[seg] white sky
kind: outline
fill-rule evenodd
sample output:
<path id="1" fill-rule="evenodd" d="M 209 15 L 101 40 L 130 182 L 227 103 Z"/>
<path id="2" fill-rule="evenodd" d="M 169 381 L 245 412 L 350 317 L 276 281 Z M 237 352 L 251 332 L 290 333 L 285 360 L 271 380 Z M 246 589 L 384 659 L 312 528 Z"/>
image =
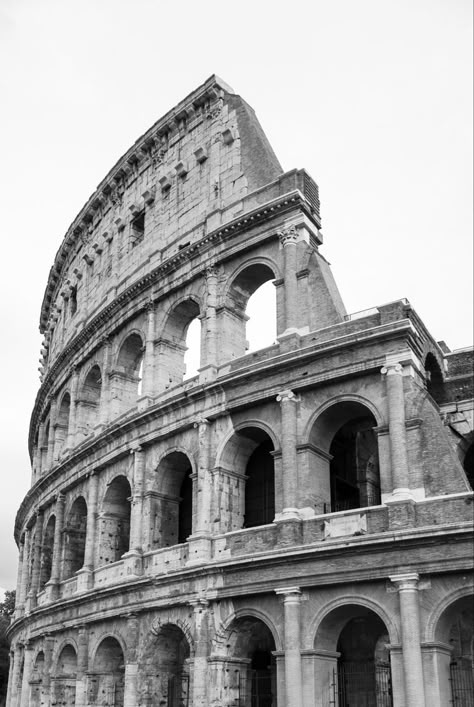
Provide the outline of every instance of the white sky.
<path id="1" fill-rule="evenodd" d="M 348 311 L 355 311 L 407 296 L 434 336 L 456 349 L 472 343 L 472 0 L 294 0 L 290 3 L 241 0 L 238 4 L 209 0 L 172 2 L 139 0 L 0 0 L 1 184 L 2 209 L 1 350 L 3 377 L 1 415 L 0 586 L 15 587 L 17 552 L 11 539 L 15 512 L 30 483 L 27 436 L 30 413 L 38 387 L 39 313 L 48 272 L 68 225 L 112 165 L 146 129 L 214 72 L 220 76 L 252 105 L 285 170 L 305 166 L 319 184 L 325 243 L 322 252 L 330 260 Z"/>

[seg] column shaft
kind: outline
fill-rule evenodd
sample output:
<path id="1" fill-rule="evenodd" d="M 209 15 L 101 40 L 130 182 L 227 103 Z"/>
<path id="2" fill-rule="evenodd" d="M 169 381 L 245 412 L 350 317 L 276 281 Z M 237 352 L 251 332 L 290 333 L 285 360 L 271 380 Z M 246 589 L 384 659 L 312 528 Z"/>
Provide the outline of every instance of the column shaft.
<path id="1" fill-rule="evenodd" d="M 290 390 L 280 392 L 276 400 L 281 403 L 281 429 L 282 461 L 283 487 L 283 513 L 286 515 L 297 515 L 297 459 L 296 444 L 297 438 L 296 395 Z"/>
<path id="2" fill-rule="evenodd" d="M 424 683 L 421 647 L 421 639 L 418 594 L 418 575 L 414 573 L 404 575 L 395 576 L 390 578 L 397 588 L 399 593 L 401 621 L 402 645 L 402 653 L 405 681 L 406 707 L 425 707 Z"/>
<path id="3" fill-rule="evenodd" d="M 47 470 L 51 469 L 53 465 L 54 451 L 55 433 L 56 417 L 56 400 L 51 400 L 50 408 L 50 412 L 49 433 L 47 443 L 48 447 L 47 452 Z"/>
<path id="4" fill-rule="evenodd" d="M 285 662 L 285 682 L 286 700 L 285 707 L 303 707 L 302 672 L 300 628 L 300 613 L 301 593 L 299 588 L 293 587 L 293 588 L 278 589 L 275 593 L 283 595 L 284 610 Z"/>
<path id="5" fill-rule="evenodd" d="M 59 494 L 56 501 L 55 510 L 56 519 L 55 526 L 53 552 L 52 563 L 52 567 L 50 581 L 51 584 L 59 584 L 61 577 L 61 569 L 60 565 L 62 553 L 62 543 L 64 519 L 64 512 L 65 498 L 63 494 Z"/>
<path id="6" fill-rule="evenodd" d="M 155 391 L 154 378 L 154 372 L 155 368 L 154 355 L 155 323 L 155 310 L 154 305 L 152 302 L 147 311 L 147 331 L 143 363 L 142 396 L 152 396 Z"/>
<path id="7" fill-rule="evenodd" d="M 21 689 L 20 707 L 30 707 L 30 681 L 32 669 L 33 649 L 32 644 L 26 644 L 24 650 L 24 660 L 23 675 Z"/>
<path id="8" fill-rule="evenodd" d="M 94 570 L 94 552 L 96 531 L 97 515 L 97 504 L 98 478 L 96 473 L 93 473 L 89 479 L 87 513 L 86 530 L 86 537 L 84 563 L 84 568 L 90 571 Z"/>
<path id="9" fill-rule="evenodd" d="M 41 564 L 42 543 L 43 521 L 43 512 L 41 511 L 37 513 L 34 535 L 34 539 L 32 540 L 33 548 L 33 561 L 31 581 L 29 596 L 30 598 L 30 608 L 34 608 L 36 605 L 37 595 L 39 587 Z"/>
<path id="10" fill-rule="evenodd" d="M 217 320 L 216 316 L 218 276 L 216 267 L 209 267 L 206 271 L 207 296 L 205 318 L 203 321 L 205 328 L 202 339 L 204 344 L 204 350 L 202 353 L 202 360 L 201 367 L 208 366 L 216 366 L 218 357 L 217 336 Z"/>
<path id="11" fill-rule="evenodd" d="M 395 494 L 397 491 L 406 492 L 409 487 L 409 477 L 406 438 L 405 415 L 402 368 L 399 363 L 395 365 L 387 366 L 382 369 L 382 373 L 386 375 L 387 395 L 391 459 L 392 475 L 392 483 Z"/>
<path id="12" fill-rule="evenodd" d="M 210 530 L 211 497 L 210 462 L 210 426 L 208 420 L 201 420 L 194 425 L 198 428 L 199 446 L 199 452 L 197 478 L 197 492 L 196 496 L 197 508 L 197 513 L 196 530 L 193 529 L 193 534 L 208 534 Z"/>
<path id="13" fill-rule="evenodd" d="M 103 341 L 104 350 L 103 353 L 102 376 L 101 392 L 99 406 L 99 422 L 105 426 L 110 418 L 110 379 L 109 375 L 110 371 L 111 349 L 111 341 L 106 337 Z"/>
<path id="14" fill-rule="evenodd" d="M 76 429 L 76 407 L 77 397 L 78 375 L 77 371 L 74 370 L 71 378 L 70 391 L 70 402 L 68 426 L 68 431 L 66 445 L 69 449 L 73 448 L 74 444 Z"/>
<path id="15" fill-rule="evenodd" d="M 283 248 L 284 266 L 284 292 L 285 314 L 285 331 L 297 330 L 297 315 L 298 311 L 297 304 L 297 280 L 296 276 L 297 268 L 297 232 L 294 226 L 279 233 L 281 243 Z"/>
<path id="16" fill-rule="evenodd" d="M 24 551 L 21 576 L 21 581 L 18 594 L 17 603 L 18 608 L 24 609 L 25 601 L 26 601 L 29 576 L 29 557 L 31 550 L 30 545 L 31 541 L 29 529 L 26 528 L 24 538 Z"/>
<path id="17" fill-rule="evenodd" d="M 21 593 L 22 585 L 22 576 L 24 571 L 25 555 L 25 536 L 20 540 L 19 555 L 16 588 L 16 594 L 15 615 L 17 616 L 21 615 L 23 607 L 23 598 Z"/>
<path id="18" fill-rule="evenodd" d="M 208 681 L 208 616 L 207 601 L 198 601 L 192 602 L 194 615 L 195 637 L 196 635 L 195 650 L 193 668 L 192 703 L 193 707 L 207 707 L 208 703 L 207 685 Z"/>
<path id="19" fill-rule="evenodd" d="M 134 465 L 133 486 L 130 531 L 130 550 L 141 552 L 142 548 L 143 507 L 143 496 L 145 468 L 145 453 L 140 447 L 133 451 L 134 457 Z"/>
<path id="20" fill-rule="evenodd" d="M 19 695 L 20 695 L 20 673 L 22 653 L 22 647 L 17 644 L 11 653 L 13 666 L 11 673 L 11 679 L 9 680 L 7 700 L 7 707 L 17 707 Z"/>

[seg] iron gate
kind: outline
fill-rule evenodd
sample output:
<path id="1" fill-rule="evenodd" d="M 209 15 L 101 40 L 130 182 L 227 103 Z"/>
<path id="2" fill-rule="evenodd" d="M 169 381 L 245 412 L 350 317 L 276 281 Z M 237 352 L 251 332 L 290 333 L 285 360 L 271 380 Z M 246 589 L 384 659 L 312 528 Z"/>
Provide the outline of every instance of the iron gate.
<path id="1" fill-rule="evenodd" d="M 260 670 L 251 669 L 239 673 L 239 686 L 238 707 L 273 707 L 273 698 L 271 680 L 271 672 L 268 670 Z M 248 699 L 248 690 L 250 687 L 250 703 Z"/>
<path id="2" fill-rule="evenodd" d="M 333 670 L 330 683 L 330 692 L 328 704 L 331 707 L 393 707 L 390 664 L 378 663 L 339 662 L 337 669 Z"/>
<path id="3" fill-rule="evenodd" d="M 471 666 L 460 664 L 454 662 L 450 664 L 450 675 L 452 698 L 452 704 L 456 707 L 474 707 L 474 683 L 473 672 Z"/>
<path id="4" fill-rule="evenodd" d="M 189 707 L 189 674 L 185 673 L 181 673 L 174 675 L 168 675 L 167 707 Z"/>

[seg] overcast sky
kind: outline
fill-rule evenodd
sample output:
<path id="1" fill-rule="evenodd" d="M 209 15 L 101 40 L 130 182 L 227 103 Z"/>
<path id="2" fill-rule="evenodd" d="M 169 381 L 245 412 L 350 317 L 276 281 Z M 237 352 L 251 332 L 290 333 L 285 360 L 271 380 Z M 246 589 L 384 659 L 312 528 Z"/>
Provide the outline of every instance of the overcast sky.
<path id="1" fill-rule="evenodd" d="M 1 308 L 2 360 L 0 544 L 1 548 L 0 587 L 15 587 L 17 553 L 12 538 L 14 516 L 30 480 L 27 438 L 29 418 L 38 386 L 39 312 L 49 270 L 69 224 L 113 164 L 149 126 L 215 72 L 252 105 L 285 170 L 305 167 L 319 184 L 325 242 L 322 252 L 330 260 L 348 311 L 356 311 L 407 296 L 436 339 L 444 339 L 452 349 L 472 344 L 472 0 L 294 0 L 290 3 L 244 0 L 240 2 L 128 0 L 0 0 L 1 121 L 2 279 Z"/>

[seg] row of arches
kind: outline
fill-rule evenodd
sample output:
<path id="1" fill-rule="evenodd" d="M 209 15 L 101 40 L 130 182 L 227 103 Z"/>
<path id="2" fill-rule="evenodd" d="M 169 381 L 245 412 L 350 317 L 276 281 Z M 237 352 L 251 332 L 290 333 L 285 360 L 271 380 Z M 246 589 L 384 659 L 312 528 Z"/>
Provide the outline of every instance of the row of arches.
<path id="1" fill-rule="evenodd" d="M 392 491 L 387 455 L 380 446 L 380 417 L 376 418 L 377 411 L 360 399 L 353 397 L 335 402 L 320 410 L 308 429 L 306 443 L 300 446 L 298 469 L 282 469 L 281 443 L 270 426 L 260 421 L 241 423 L 222 443 L 208 477 L 208 492 L 212 500 L 204 525 L 197 525 L 199 487 L 198 483 L 196 455 L 183 448 L 174 448 L 163 455 L 154 469 L 147 472 L 142 510 L 144 521 L 138 544 L 143 550 L 154 550 L 185 543 L 192 534 L 206 529 L 215 535 L 270 524 L 282 509 L 282 474 L 298 475 L 298 507 L 311 509 L 317 515 L 379 505 L 382 501 L 382 493 L 388 494 Z M 60 531 L 60 577 L 53 577 L 57 582 L 72 577 L 84 565 L 88 516 L 89 512 L 98 514 L 99 522 L 93 539 L 94 555 L 90 566 L 98 567 L 118 561 L 130 548 L 131 519 L 132 473 L 117 470 L 102 490 L 96 508 L 88 509 L 88 493 L 73 498 Z M 56 530 L 56 515 L 52 512 L 42 532 L 42 547 L 39 591 L 51 580 Z M 466 454 L 466 463 L 473 457 Z"/>
<path id="2" fill-rule="evenodd" d="M 128 333 L 118 346 L 117 352 L 105 370 L 102 361 L 93 362 L 80 377 L 77 389 L 72 398 L 70 390 L 66 390 L 58 400 L 53 420 L 47 411 L 35 437 L 35 448 L 38 459 L 36 466 L 46 469 L 62 452 L 87 436 L 104 418 L 104 406 L 108 406 L 107 417 L 115 417 L 135 406 L 144 389 L 146 338 L 142 329 Z M 151 373 L 146 392 L 150 394 L 170 387 L 197 375 L 199 369 L 205 362 L 209 334 L 207 320 L 196 300 L 188 298 L 176 305 L 168 315 L 162 335 L 155 339 L 153 356 L 157 358 L 159 368 L 163 369 L 160 374 Z M 253 265 L 239 275 L 231 289 L 232 319 L 243 324 L 237 342 L 235 331 L 232 344 L 236 349 L 231 357 L 238 356 L 274 343 L 276 335 L 276 296 L 273 281 L 274 276 L 269 267 Z M 71 407 L 77 408 L 73 411 L 74 423 L 74 440 L 71 436 Z M 150 368 L 157 368 L 153 363 Z"/>
<path id="3" fill-rule="evenodd" d="M 45 671 L 46 660 L 43 648 L 36 651 L 30 684 L 32 707 L 39 707 L 46 689 L 50 688 L 51 704 L 75 705 L 79 690 L 85 692 L 87 705 L 111 705 L 123 707 L 128 687 L 127 663 L 139 661 L 135 699 L 138 706 L 191 707 L 196 676 L 194 635 L 189 629 L 171 621 L 154 625 L 143 634 L 138 646 L 130 654 L 122 637 L 110 634 L 100 639 L 89 660 L 84 655 L 79 665 L 77 643 L 67 640 L 60 647 L 50 667 L 50 681 Z M 340 707 L 391 707 L 402 699 L 404 680 L 392 680 L 392 670 L 400 671 L 399 636 L 392 618 L 379 610 L 369 601 L 360 604 L 356 600 L 325 609 L 315 627 L 314 651 L 306 651 L 302 676 L 308 695 L 314 694 L 314 704 L 323 707 L 336 704 Z M 241 609 L 214 638 L 206 643 L 206 690 L 209 703 L 230 707 L 275 707 L 284 700 L 282 685 L 283 681 L 285 645 L 275 624 L 261 611 Z M 463 596 L 448 605 L 438 617 L 434 632 L 435 644 L 441 648 L 438 653 L 431 651 L 424 668 L 430 672 L 434 667 L 429 662 L 434 660 L 437 684 L 428 688 L 438 693 L 440 704 L 457 703 L 467 705 L 474 696 L 473 685 L 473 596 Z"/>

